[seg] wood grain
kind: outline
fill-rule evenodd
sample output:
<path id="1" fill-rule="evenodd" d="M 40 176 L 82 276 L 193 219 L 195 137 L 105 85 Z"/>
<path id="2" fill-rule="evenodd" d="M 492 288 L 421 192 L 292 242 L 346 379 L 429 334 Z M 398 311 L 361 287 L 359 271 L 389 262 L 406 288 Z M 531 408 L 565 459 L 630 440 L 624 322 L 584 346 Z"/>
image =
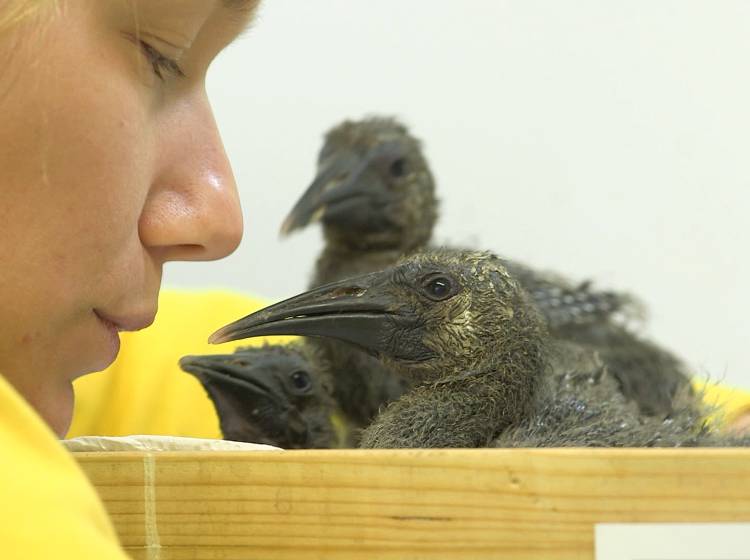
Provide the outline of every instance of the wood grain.
<path id="1" fill-rule="evenodd" d="M 181 453 L 80 453 L 75 456 L 100 493 L 126 549 L 135 559 L 348 559 L 502 559 L 593 559 L 593 525 L 598 522 L 750 522 L 750 449 L 626 450 L 535 449 L 531 450 L 420 450 Z M 156 497 L 149 505 L 144 496 Z"/>

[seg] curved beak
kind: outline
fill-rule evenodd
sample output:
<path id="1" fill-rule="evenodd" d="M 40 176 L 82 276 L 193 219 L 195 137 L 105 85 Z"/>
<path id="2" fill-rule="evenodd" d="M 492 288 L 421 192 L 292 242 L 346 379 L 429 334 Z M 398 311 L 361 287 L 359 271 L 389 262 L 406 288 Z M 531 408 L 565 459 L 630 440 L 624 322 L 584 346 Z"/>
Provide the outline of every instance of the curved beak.
<path id="1" fill-rule="evenodd" d="M 213 344 L 252 337 L 283 334 L 334 338 L 350 343 L 371 354 L 409 361 L 422 361 L 434 357 L 434 352 L 422 344 L 419 318 L 404 307 L 393 293 L 390 269 L 383 271 L 327 284 L 253 313 L 218 330 L 208 340 Z"/>
<path id="2" fill-rule="evenodd" d="M 349 156 L 340 158 L 321 169 L 315 179 L 295 205 L 282 224 L 280 234 L 285 236 L 312 223 L 322 220 L 333 222 L 360 221 L 367 216 L 368 210 L 388 192 L 378 175 L 369 169 L 369 162 L 365 159 Z"/>
<path id="3" fill-rule="evenodd" d="M 218 355 L 190 355 L 182 357 L 178 362 L 182 370 L 195 376 L 204 384 L 211 382 L 226 386 L 244 390 L 256 395 L 260 398 L 264 398 L 275 402 L 279 402 L 279 397 L 275 394 L 271 386 L 256 376 L 247 373 L 247 366 L 242 366 L 235 364 L 239 358 L 236 354 L 220 354 Z"/>

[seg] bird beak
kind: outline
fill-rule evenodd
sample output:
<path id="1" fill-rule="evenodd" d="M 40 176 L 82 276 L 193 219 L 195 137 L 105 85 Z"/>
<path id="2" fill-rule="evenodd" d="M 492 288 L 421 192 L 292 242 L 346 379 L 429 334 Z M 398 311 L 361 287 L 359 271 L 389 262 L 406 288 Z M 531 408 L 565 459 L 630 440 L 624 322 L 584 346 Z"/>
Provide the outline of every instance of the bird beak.
<path id="1" fill-rule="evenodd" d="M 195 376 L 203 383 L 213 382 L 222 385 L 244 389 L 259 398 L 278 402 L 279 398 L 268 385 L 261 380 L 244 372 L 242 367 L 233 364 L 239 357 L 235 354 L 223 354 L 219 355 L 201 355 L 195 356 L 191 355 L 182 357 L 178 362 L 182 370 Z"/>
<path id="2" fill-rule="evenodd" d="M 434 352 L 422 344 L 419 318 L 403 306 L 392 293 L 391 269 L 327 284 L 256 312 L 225 326 L 210 336 L 209 342 L 213 344 L 252 337 L 283 334 L 334 338 L 350 343 L 371 354 L 406 361 L 423 361 L 434 357 Z"/>
<path id="3" fill-rule="evenodd" d="M 282 224 L 280 234 L 284 236 L 319 220 L 335 221 L 360 220 L 366 217 L 379 196 L 386 193 L 386 187 L 375 173 L 367 168 L 369 161 L 354 157 L 338 160 L 323 168 L 293 208 Z"/>

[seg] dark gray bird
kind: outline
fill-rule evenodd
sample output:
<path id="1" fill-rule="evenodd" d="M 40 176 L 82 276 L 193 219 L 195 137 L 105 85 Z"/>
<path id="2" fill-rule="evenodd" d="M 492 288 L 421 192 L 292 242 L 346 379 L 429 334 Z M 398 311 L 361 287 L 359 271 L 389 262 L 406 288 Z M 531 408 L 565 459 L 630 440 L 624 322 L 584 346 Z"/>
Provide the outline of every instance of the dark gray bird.
<path id="1" fill-rule="evenodd" d="M 331 394 L 331 383 L 326 377 L 319 357 L 311 355 L 311 351 L 300 343 L 291 343 L 286 345 L 270 345 L 242 348 L 232 354 L 216 355 L 184 356 L 179 363 L 181 368 L 199 379 L 215 406 L 224 438 L 230 440 L 270 444 L 284 448 L 330 448 L 347 446 L 348 437 L 345 423 Z"/>
<path id="2" fill-rule="evenodd" d="M 298 201 L 282 225 L 282 235 L 318 221 L 322 223 L 325 242 L 324 248 L 317 261 L 310 287 L 392 266 L 402 256 L 423 247 L 431 236 L 438 212 L 434 181 L 420 144 L 404 125 L 392 118 L 373 117 L 358 121 L 346 121 L 329 130 L 319 155 L 317 175 L 307 190 Z M 408 387 L 408 381 L 393 374 L 376 359 L 332 338 L 309 341 L 327 358 L 334 381 L 334 396 L 350 419 L 363 428 L 374 418 L 381 406 L 400 397 Z"/>
<path id="3" fill-rule="evenodd" d="M 289 333 L 333 337 L 353 344 L 379 357 L 397 374 L 407 378 L 416 386 L 389 406 L 364 433 L 361 445 L 365 447 L 474 447 L 488 445 L 501 429 L 518 422 L 528 412 L 537 385 L 547 367 L 544 352 L 545 326 L 536 309 L 528 303 L 526 294 L 496 259 L 480 253 L 465 253 L 461 258 L 439 254 L 414 256 L 392 269 L 326 285 L 251 315 L 223 328 L 212 336 L 211 342 L 219 342 L 264 334 Z M 485 301 L 493 302 L 492 309 L 485 309 Z"/>
<path id="4" fill-rule="evenodd" d="M 403 124 L 392 118 L 372 117 L 357 121 L 346 121 L 327 132 L 318 160 L 318 172 L 313 182 L 296 204 L 282 226 L 282 233 L 286 234 L 316 221 L 322 222 L 326 245 L 316 264 L 311 287 L 392 266 L 401 257 L 423 249 L 428 245 L 439 213 L 434 180 L 420 143 Z M 629 331 L 622 318 L 642 315 L 642 307 L 629 295 L 611 291 L 594 290 L 589 282 L 574 284 L 557 274 L 535 270 L 513 261 L 504 260 L 505 268 L 520 281 L 546 319 L 552 335 L 563 340 L 572 340 L 598 350 L 618 381 L 619 390 L 639 404 L 642 414 L 663 415 L 671 411 L 673 397 L 690 383 L 684 367 L 673 355 Z M 407 381 L 395 377 L 375 360 L 334 340 L 312 341 L 330 361 L 334 380 L 334 395 L 351 418 L 365 426 L 383 405 L 399 397 L 408 387 Z"/>
<path id="5" fill-rule="evenodd" d="M 645 314 L 644 306 L 633 296 L 621 292 L 593 290 L 589 281 L 576 284 L 554 273 L 535 271 L 516 262 L 505 260 L 504 264 L 530 294 L 532 299 L 544 316 L 552 336 L 560 340 L 574 342 L 598 353 L 617 382 L 617 388 L 627 398 L 637 403 L 641 413 L 650 416 L 664 416 L 673 411 L 673 401 L 685 391 L 690 392 L 691 386 L 686 366 L 673 354 L 633 332 L 626 324 L 633 319 L 642 319 Z"/>
<path id="6" fill-rule="evenodd" d="M 361 437 L 361 447 L 478 447 L 492 445 L 555 445 L 559 440 L 562 445 L 688 445 L 703 442 L 706 429 L 690 407 L 678 423 L 653 419 L 642 420 L 635 407 L 614 389 L 614 382 L 594 355 L 569 343 L 576 350 L 571 352 L 547 336 L 546 325 L 520 284 L 507 271 L 499 258 L 487 253 L 448 251 L 415 255 L 387 270 L 325 285 L 240 319 L 216 332 L 210 340 L 215 343 L 255 336 L 290 334 L 331 337 L 351 343 L 379 357 L 392 371 L 413 381 L 414 387 L 382 411 Z M 586 420 L 594 435 L 588 436 L 580 427 L 581 420 Z"/>
<path id="7" fill-rule="evenodd" d="M 392 118 L 373 117 L 357 121 L 345 121 L 328 131 L 318 158 L 317 175 L 283 223 L 281 233 L 287 234 L 318 220 L 322 223 L 326 246 L 318 259 L 310 288 L 329 282 L 382 269 L 392 265 L 402 256 L 423 247 L 430 239 L 438 215 L 434 181 L 418 139 L 411 135 L 405 126 Z"/>
<path id="8" fill-rule="evenodd" d="M 643 416 L 635 402 L 626 398 L 618 388 L 618 383 L 596 353 L 573 343 L 556 341 L 549 350 L 554 374 L 545 377 L 536 394 L 532 413 L 499 435 L 491 445 L 495 447 L 661 447 L 741 444 L 737 441 L 711 433 L 705 419 L 709 411 L 690 391 L 682 390 L 673 400 L 673 411 L 666 417 Z"/>

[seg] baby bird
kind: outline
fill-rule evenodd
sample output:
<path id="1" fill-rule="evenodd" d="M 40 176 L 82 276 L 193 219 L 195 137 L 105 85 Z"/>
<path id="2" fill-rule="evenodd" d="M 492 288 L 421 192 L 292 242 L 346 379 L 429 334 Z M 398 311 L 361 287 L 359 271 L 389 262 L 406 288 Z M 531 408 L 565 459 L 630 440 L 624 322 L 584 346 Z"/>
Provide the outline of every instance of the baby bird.
<path id="1" fill-rule="evenodd" d="M 331 394 L 330 382 L 325 376 L 318 356 L 311 355 L 311 350 L 299 342 L 285 345 L 270 345 L 242 348 L 232 354 L 218 355 L 184 356 L 179 363 L 181 368 L 199 379 L 215 406 L 224 438 L 230 440 L 269 444 L 284 448 L 330 448 L 347 446 L 346 426 Z"/>
<path id="2" fill-rule="evenodd" d="M 322 224 L 325 241 L 324 249 L 317 260 L 310 287 L 389 267 L 401 257 L 422 247 L 428 242 L 437 218 L 437 203 L 434 181 L 418 139 L 411 135 L 406 126 L 392 118 L 374 116 L 358 121 L 345 121 L 327 132 L 324 144 L 319 154 L 317 175 L 283 223 L 281 230 L 283 236 L 319 220 Z M 309 341 L 331 364 L 335 397 L 349 418 L 363 428 L 369 423 L 382 405 L 398 398 L 408 386 L 408 382 L 394 375 L 377 360 L 332 338 Z"/>
<path id="3" fill-rule="evenodd" d="M 327 132 L 318 160 L 318 170 L 316 178 L 294 207 L 281 227 L 284 235 L 318 221 L 322 222 L 326 246 L 317 261 L 310 287 L 392 266 L 398 259 L 428 247 L 439 214 L 434 180 L 420 142 L 403 124 L 392 118 L 372 117 L 357 121 L 346 121 Z M 506 269 L 519 280 L 543 315 L 553 336 L 562 340 L 573 340 L 599 351 L 618 382 L 618 389 L 637 402 L 643 414 L 663 415 L 671 412 L 673 396 L 690 384 L 684 366 L 671 354 L 627 330 L 619 319 L 625 316 L 641 315 L 641 308 L 630 295 L 609 291 L 594 290 L 588 282 L 574 284 L 554 273 L 536 271 L 519 263 L 505 260 Z M 312 342 L 328 359 L 334 379 L 334 394 L 350 417 L 364 425 L 372 419 L 382 405 L 399 397 L 408 387 L 408 381 L 396 377 L 374 360 L 332 339 Z"/>
<path id="4" fill-rule="evenodd" d="M 547 368 L 544 347 L 546 332 L 544 322 L 521 287 L 496 258 L 484 253 L 435 253 L 410 257 L 393 268 L 344 281 L 332 283 L 264 309 L 221 329 L 210 338 L 213 343 L 255 336 L 285 333 L 332 337 L 351 343 L 380 358 L 395 374 L 408 379 L 416 386 L 384 410 L 363 433 L 361 447 L 475 447 L 488 445 L 499 431 L 521 420 L 530 409 L 535 391 Z"/>
<path id="5" fill-rule="evenodd" d="M 435 251 L 406 258 L 393 268 L 320 287 L 247 316 L 217 331 L 210 340 L 215 343 L 255 336 L 289 334 L 332 337 L 355 345 L 381 359 L 395 374 L 410 379 L 415 386 L 381 412 L 361 436 L 361 447 L 480 447 L 494 445 L 552 444 L 599 445 L 688 445 L 702 441 L 699 417 L 689 415 L 667 436 L 660 434 L 661 420 L 640 421 L 637 409 L 614 390 L 603 366 L 584 349 L 561 351 L 561 344 L 548 337 L 546 324 L 518 282 L 504 267 L 501 260 L 490 253 Z M 576 435 L 581 419 L 591 418 L 600 415 L 598 431 Z M 556 432 L 555 417 L 565 419 L 565 432 Z M 597 400 L 608 397 L 596 411 Z M 596 390 L 587 389 L 593 379 Z M 620 432 L 632 423 L 632 430 Z M 606 406 L 605 415 L 598 414 Z"/>
<path id="6" fill-rule="evenodd" d="M 368 272 L 377 271 L 392 265 L 402 256 L 424 246 L 430 238 L 437 218 L 438 201 L 435 196 L 435 184 L 419 140 L 410 133 L 406 126 L 392 118 L 374 116 L 358 121 L 345 121 L 326 133 L 324 144 L 319 154 L 317 175 L 285 220 L 281 229 L 283 236 L 319 220 L 322 224 L 326 247 L 318 259 L 310 287 Z"/>

